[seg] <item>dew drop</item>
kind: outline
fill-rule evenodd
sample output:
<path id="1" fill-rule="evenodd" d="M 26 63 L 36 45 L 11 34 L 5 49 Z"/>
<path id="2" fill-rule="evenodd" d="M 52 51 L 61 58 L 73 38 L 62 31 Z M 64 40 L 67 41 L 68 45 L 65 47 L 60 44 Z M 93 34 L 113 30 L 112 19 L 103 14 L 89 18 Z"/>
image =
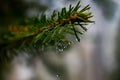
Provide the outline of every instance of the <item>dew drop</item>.
<path id="1" fill-rule="evenodd" d="M 64 46 L 64 50 L 66 47 L 67 46 Z"/>
<path id="2" fill-rule="evenodd" d="M 65 50 L 61 49 L 57 49 L 60 51 L 58 52 L 63 52 Z"/>
<path id="3" fill-rule="evenodd" d="M 56 76 L 57 80 L 60 80 L 60 75 L 57 74 Z"/>
<path id="4" fill-rule="evenodd" d="M 57 78 L 59 78 L 59 75 L 56 75 Z"/>
<path id="5" fill-rule="evenodd" d="M 71 45 L 71 42 L 68 42 L 69 45 Z"/>
<path id="6" fill-rule="evenodd" d="M 81 42 L 79 41 L 81 40 L 76 38 L 76 41 L 79 42 Z"/>

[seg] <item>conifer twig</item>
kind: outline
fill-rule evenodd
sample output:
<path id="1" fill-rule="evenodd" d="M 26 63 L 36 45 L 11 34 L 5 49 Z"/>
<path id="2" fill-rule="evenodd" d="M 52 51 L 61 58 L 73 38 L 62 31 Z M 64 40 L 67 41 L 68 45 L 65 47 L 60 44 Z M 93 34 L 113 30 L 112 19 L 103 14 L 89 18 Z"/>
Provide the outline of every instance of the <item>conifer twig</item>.
<path id="1" fill-rule="evenodd" d="M 79 23 L 78 26 L 79 24 L 81 28 L 86 31 L 87 29 L 87 28 L 82 26 L 87 23 L 92 23 L 95 21 L 91 21 L 90 18 L 92 17 L 92 13 L 86 11 L 90 9 L 90 6 L 88 5 L 83 8 L 84 9 L 79 10 L 81 6 L 79 1 L 77 5 L 75 6 L 70 5 L 68 11 L 65 7 L 59 12 L 58 12 L 54 10 L 49 19 L 48 17 L 47 19 L 46 14 L 42 14 L 40 18 L 36 17 L 33 19 L 28 19 L 28 22 L 30 22 L 26 25 L 13 25 L 9 26 L 8 32 L 7 33 L 3 33 L 3 35 L 0 35 L 0 48 L 9 48 L 14 47 L 12 48 L 19 47 L 20 47 L 21 44 L 23 47 L 27 45 L 27 46 L 34 45 L 40 45 L 38 46 L 46 45 L 46 43 L 53 46 L 57 43 L 60 41 L 58 40 L 66 41 L 70 42 L 70 40 L 66 38 L 66 34 L 70 34 L 70 32 L 73 32 L 79 42 L 80 40 L 78 34 L 82 35 L 84 33 L 78 29 L 77 28 L 75 25 L 77 24 L 75 23 Z M 71 26 L 73 26 L 73 29 L 71 29 Z"/>

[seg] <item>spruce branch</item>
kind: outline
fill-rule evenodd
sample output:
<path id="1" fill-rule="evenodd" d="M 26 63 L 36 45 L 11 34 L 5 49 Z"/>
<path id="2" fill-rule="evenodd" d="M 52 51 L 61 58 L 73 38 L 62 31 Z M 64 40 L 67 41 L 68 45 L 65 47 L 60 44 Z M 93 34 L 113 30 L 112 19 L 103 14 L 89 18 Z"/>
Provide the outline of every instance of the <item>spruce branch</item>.
<path id="1" fill-rule="evenodd" d="M 81 35 L 83 34 L 83 31 L 79 30 L 79 28 L 75 25 L 79 25 L 84 31 L 87 31 L 86 24 L 95 22 L 93 21 L 91 21 L 90 18 L 93 17 L 91 12 L 87 12 L 90 8 L 89 4 L 82 9 L 80 9 L 81 5 L 80 6 L 80 1 L 79 1 L 76 6 L 74 6 L 70 5 L 68 11 L 65 6 L 63 9 L 62 7 L 61 11 L 57 12 L 58 11 L 54 10 L 50 17 L 47 17 L 46 14 L 42 14 L 40 18 L 38 17 L 36 17 L 32 19 L 28 19 L 26 20 L 26 24 L 22 25 L 24 24 L 12 25 L 8 26 L 8 30 L 7 30 L 4 32 L 0 31 L 0 47 L 1 49 L 6 48 L 4 49 L 15 48 L 20 48 L 18 47 L 24 48 L 26 46 L 31 46 L 35 45 L 40 47 L 44 45 L 45 46 L 52 46 L 60 44 L 62 45 L 58 47 L 63 47 L 63 42 L 65 47 L 66 46 L 67 49 L 70 45 L 67 44 L 71 42 L 70 41 L 66 36 L 68 34 L 75 35 L 76 38 L 79 42 L 80 40 L 78 34 Z"/>

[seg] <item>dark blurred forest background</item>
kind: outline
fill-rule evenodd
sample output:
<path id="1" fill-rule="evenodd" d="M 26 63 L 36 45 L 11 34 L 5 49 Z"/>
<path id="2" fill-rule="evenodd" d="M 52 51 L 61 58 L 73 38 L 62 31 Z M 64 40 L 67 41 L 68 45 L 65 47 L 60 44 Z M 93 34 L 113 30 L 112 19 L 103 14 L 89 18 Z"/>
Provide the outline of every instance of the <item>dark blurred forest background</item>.
<path id="1" fill-rule="evenodd" d="M 29 12 L 33 10 L 38 11 L 45 11 L 46 10 L 48 6 L 40 4 L 39 1 L 40 0 L 33 0 L 35 1 L 31 0 L 19 0 L 21 1 L 15 0 L 0 0 L 0 24 L 1 26 L 4 25 L 10 24 L 15 22 L 16 20 L 20 20 L 20 19 L 29 17 L 30 14 L 32 17 L 32 13 L 37 13 L 33 11 L 34 12 Z"/>

